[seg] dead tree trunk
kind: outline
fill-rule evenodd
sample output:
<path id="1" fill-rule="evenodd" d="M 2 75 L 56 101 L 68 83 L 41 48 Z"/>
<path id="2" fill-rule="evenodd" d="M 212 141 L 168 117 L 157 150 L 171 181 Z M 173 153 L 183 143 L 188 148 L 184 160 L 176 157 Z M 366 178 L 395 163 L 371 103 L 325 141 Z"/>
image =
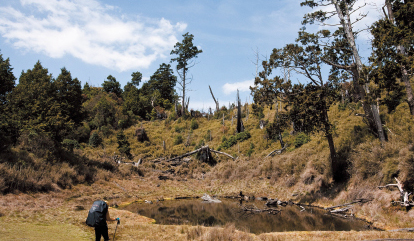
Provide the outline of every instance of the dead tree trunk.
<path id="1" fill-rule="evenodd" d="M 239 92 L 237 89 L 237 133 L 243 132 L 244 130 L 244 129 L 241 116 L 241 102 L 239 96 Z"/>
<path id="2" fill-rule="evenodd" d="M 407 192 L 409 191 L 404 190 L 404 184 L 400 182 L 396 177 L 395 179 L 397 183 L 398 184 L 388 184 L 384 186 L 380 186 L 378 187 L 379 189 L 392 186 L 396 186 L 399 190 L 401 198 L 401 202 L 400 203 L 401 205 L 406 207 L 410 206 L 414 206 L 414 203 L 410 202 L 412 203 L 409 202 L 409 197 L 412 193 Z"/>
<path id="3" fill-rule="evenodd" d="M 209 84 L 209 86 L 210 92 L 214 101 L 216 105 L 216 111 L 218 114 L 219 110 L 219 104 L 218 100 L 216 100 L 214 96 L 211 88 Z"/>
<path id="4" fill-rule="evenodd" d="M 353 81 L 355 88 L 357 94 L 360 99 L 367 119 L 370 127 L 377 132 L 379 138 L 381 142 L 385 142 L 385 137 L 383 133 L 381 121 L 379 118 L 379 114 L 377 115 L 373 113 L 376 109 L 376 105 L 374 104 L 370 105 L 370 104 L 366 102 L 366 90 L 364 90 L 364 87 L 359 84 L 360 79 L 363 65 L 360 57 L 358 47 L 356 46 L 354 34 L 352 26 L 352 22 L 350 16 L 349 7 L 347 3 L 344 3 L 346 6 L 344 7 L 345 11 L 342 11 L 341 5 L 344 1 L 333 0 L 331 1 L 335 8 L 345 33 L 346 38 L 352 52 L 352 54 L 355 64 L 352 65 L 350 69 L 353 75 Z"/>
<path id="5" fill-rule="evenodd" d="M 187 153 L 177 157 L 172 158 L 166 161 L 168 162 L 175 161 L 175 160 L 184 158 L 184 157 L 192 155 L 202 151 L 206 151 L 207 153 L 212 152 L 228 156 L 229 157 L 234 160 L 234 157 L 226 153 L 213 150 L 208 147 L 210 146 L 204 146 L 198 149 Z"/>
<path id="6" fill-rule="evenodd" d="M 280 154 L 286 149 L 287 145 L 286 145 L 281 149 L 279 149 L 275 150 L 268 154 L 265 158 L 269 157 L 270 156 L 275 153 Z"/>

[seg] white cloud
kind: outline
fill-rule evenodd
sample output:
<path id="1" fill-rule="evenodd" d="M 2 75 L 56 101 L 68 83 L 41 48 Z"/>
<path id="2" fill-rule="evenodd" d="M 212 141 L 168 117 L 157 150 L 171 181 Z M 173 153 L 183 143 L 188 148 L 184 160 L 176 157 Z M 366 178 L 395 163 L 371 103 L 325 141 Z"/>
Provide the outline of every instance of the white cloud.
<path id="1" fill-rule="evenodd" d="M 102 4 L 95 0 L 21 0 L 22 10 L 28 9 L 31 15 L 10 7 L 0 7 L 0 34 L 17 49 L 44 54 L 53 58 L 60 58 L 66 55 L 70 55 L 87 63 L 123 71 L 140 68 L 146 68 L 154 61 L 159 58 L 165 58 L 178 40 L 175 36 L 179 35 L 188 26 L 184 23 L 171 24 L 167 19 L 155 19 L 143 18 L 138 16 L 134 19 L 119 15 L 114 12 L 115 7 Z"/>
<path id="2" fill-rule="evenodd" d="M 223 92 L 227 95 L 228 95 L 239 90 L 240 92 L 249 91 L 250 91 L 249 87 L 254 85 L 254 80 L 246 80 L 246 81 L 234 83 L 227 83 L 223 85 Z"/>

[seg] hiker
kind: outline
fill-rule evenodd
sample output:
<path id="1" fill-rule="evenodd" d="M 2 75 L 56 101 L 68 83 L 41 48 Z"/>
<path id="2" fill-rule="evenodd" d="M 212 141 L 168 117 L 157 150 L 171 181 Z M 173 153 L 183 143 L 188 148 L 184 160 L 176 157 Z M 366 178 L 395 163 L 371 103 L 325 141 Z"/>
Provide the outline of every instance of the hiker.
<path id="1" fill-rule="evenodd" d="M 86 224 L 92 227 L 95 227 L 95 231 L 96 241 L 100 241 L 102 235 L 105 241 L 109 240 L 107 221 L 118 221 L 118 225 L 120 223 L 120 219 L 118 218 L 111 218 L 109 213 L 108 206 L 106 202 L 107 201 L 98 200 L 93 203 L 93 204 L 90 210 L 89 211 L 88 216 L 86 220 Z"/>

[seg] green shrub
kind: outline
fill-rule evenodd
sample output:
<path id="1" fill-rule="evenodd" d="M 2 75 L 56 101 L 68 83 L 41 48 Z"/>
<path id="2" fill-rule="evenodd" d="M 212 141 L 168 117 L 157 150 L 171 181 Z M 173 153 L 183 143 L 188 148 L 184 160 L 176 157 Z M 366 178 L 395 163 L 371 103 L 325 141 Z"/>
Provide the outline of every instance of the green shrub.
<path id="1" fill-rule="evenodd" d="M 255 146 L 254 145 L 251 141 L 250 145 L 250 149 L 248 149 L 247 154 L 248 157 L 250 158 L 251 155 L 254 151 Z"/>
<path id="2" fill-rule="evenodd" d="M 130 125 L 128 124 L 130 124 L 128 119 L 122 119 L 118 121 L 118 127 L 122 129 L 125 129 L 129 127 Z"/>
<path id="3" fill-rule="evenodd" d="M 304 133 L 299 133 L 296 137 L 294 141 L 294 144 L 295 148 L 298 148 L 304 144 L 308 143 L 310 141 L 310 137 Z"/>
<path id="4" fill-rule="evenodd" d="M 183 139 L 182 135 L 177 135 L 176 137 L 175 135 L 174 141 L 174 145 L 178 145 L 183 143 Z"/>
<path id="5" fill-rule="evenodd" d="M 147 119 L 151 119 L 149 120 L 153 121 L 157 119 L 157 112 L 154 107 L 151 112 L 152 113 L 148 113 L 147 115 Z"/>
<path id="6" fill-rule="evenodd" d="M 72 149 L 76 149 L 80 148 L 80 146 L 78 142 L 78 141 L 70 139 L 64 139 L 61 144 L 62 144 L 63 147 L 72 152 L 74 150 Z"/>
<path id="7" fill-rule="evenodd" d="M 177 119 L 177 113 L 176 112 L 172 112 L 168 117 L 167 120 L 172 121 Z"/>
<path id="8" fill-rule="evenodd" d="M 236 135 L 237 142 L 238 141 L 243 141 L 249 139 L 251 136 L 249 132 L 247 131 L 243 131 L 245 132 L 241 132 Z"/>
<path id="9" fill-rule="evenodd" d="M 107 137 L 109 136 L 113 133 L 113 129 L 112 126 L 108 125 L 100 127 L 100 132 L 104 135 L 102 136 Z"/>
<path id="10" fill-rule="evenodd" d="M 174 127 L 175 131 L 175 132 L 180 133 L 182 132 L 184 128 L 182 127 L 176 126 Z"/>
<path id="11" fill-rule="evenodd" d="M 192 119 L 190 127 L 192 130 L 198 129 L 199 126 L 197 121 L 194 119 Z"/>
<path id="12" fill-rule="evenodd" d="M 80 142 L 83 143 L 87 143 L 90 137 L 91 130 L 89 126 L 85 123 L 84 124 L 78 127 L 74 132 L 74 136 L 69 135 L 73 138 L 69 138 L 72 139 L 77 139 L 79 143 Z"/>
<path id="13" fill-rule="evenodd" d="M 229 139 L 227 139 L 223 136 L 222 140 L 224 140 L 220 146 L 222 148 L 227 149 L 231 147 L 236 144 L 238 143 L 236 142 L 241 142 L 250 138 L 251 136 L 249 132 L 247 131 L 239 133 L 235 136 L 231 136 Z"/>
<path id="14" fill-rule="evenodd" d="M 94 131 L 90 137 L 89 141 L 89 145 L 93 147 L 96 147 L 102 144 L 102 139 L 99 135 L 98 132 Z"/>

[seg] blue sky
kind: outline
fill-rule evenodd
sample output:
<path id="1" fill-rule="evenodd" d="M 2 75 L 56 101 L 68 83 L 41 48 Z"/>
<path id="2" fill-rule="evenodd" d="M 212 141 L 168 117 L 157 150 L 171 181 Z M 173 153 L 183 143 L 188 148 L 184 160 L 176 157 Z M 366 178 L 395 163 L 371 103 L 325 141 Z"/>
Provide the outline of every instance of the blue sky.
<path id="1" fill-rule="evenodd" d="M 215 106 L 207 86 L 210 85 L 221 106 L 235 101 L 237 88 L 243 101 L 249 100 L 250 92 L 248 88 L 253 82 L 256 69 L 255 63 L 257 50 L 262 61 L 270 54 L 273 48 L 280 48 L 295 40 L 304 14 L 311 10 L 306 7 L 300 7 L 300 1 L 286 0 L 258 0 L 254 1 L 240 0 L 151 0 L 113 0 L 0 0 L 0 49 L 4 58 L 9 57 L 16 77 L 20 76 L 21 71 L 31 69 L 38 60 L 54 77 L 58 76 L 62 67 L 66 67 L 83 84 L 87 82 L 94 86 L 100 86 L 108 75 L 112 75 L 124 86 L 131 78 L 131 73 L 137 71 L 142 72 L 144 80 L 148 80 L 162 63 L 169 63 L 172 57 L 170 53 L 175 43 L 182 40 L 182 35 L 188 32 L 194 35 L 193 43 L 203 51 L 196 60 L 196 64 L 190 71 L 194 81 L 189 85 L 190 109 L 206 110 Z M 358 24 L 359 29 L 365 27 L 381 16 L 379 9 L 384 0 L 366 1 L 372 4 L 363 10 L 369 16 Z M 359 40 L 359 48 L 369 54 L 369 34 L 364 34 Z"/>

